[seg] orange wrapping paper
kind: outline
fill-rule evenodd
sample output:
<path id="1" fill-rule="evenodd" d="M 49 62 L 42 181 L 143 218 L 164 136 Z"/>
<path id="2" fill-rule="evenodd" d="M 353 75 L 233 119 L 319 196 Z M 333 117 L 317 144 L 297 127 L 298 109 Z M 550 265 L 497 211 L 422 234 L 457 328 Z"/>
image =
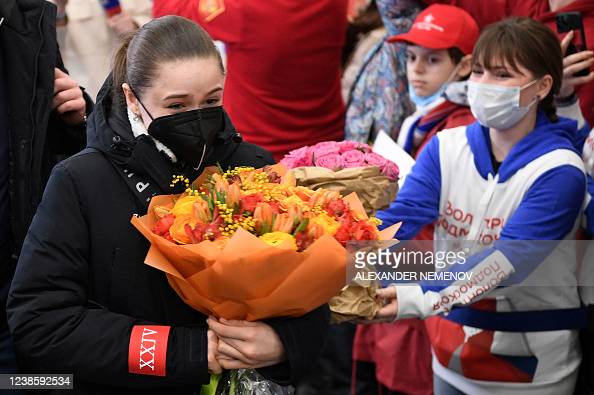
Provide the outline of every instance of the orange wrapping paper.
<path id="1" fill-rule="evenodd" d="M 152 243 L 144 263 L 166 273 L 169 283 L 186 304 L 205 314 L 228 319 L 243 319 L 252 321 L 277 316 L 301 316 L 327 302 L 341 290 L 346 281 L 346 250 L 332 236 L 323 236 L 302 252 L 270 246 L 254 235 L 242 229 L 238 230 L 221 249 L 222 243 L 206 241 L 197 244 L 177 245 L 155 234 L 151 230 L 157 221 L 153 211 L 154 205 L 166 205 L 172 202 L 174 195 L 155 196 L 151 201 L 147 215 L 142 217 L 134 216 L 130 222 Z M 366 214 L 359 199 L 353 194 L 345 198 L 353 211 L 365 218 Z M 391 239 L 398 228 L 392 227 L 381 232 L 381 239 Z"/>

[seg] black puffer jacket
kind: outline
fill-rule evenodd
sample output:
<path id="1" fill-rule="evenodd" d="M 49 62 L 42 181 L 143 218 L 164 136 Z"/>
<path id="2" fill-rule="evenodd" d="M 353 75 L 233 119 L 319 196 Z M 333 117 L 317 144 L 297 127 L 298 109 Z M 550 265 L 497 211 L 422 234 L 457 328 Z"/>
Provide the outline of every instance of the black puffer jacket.
<path id="1" fill-rule="evenodd" d="M 24 244 L 10 292 L 8 306 L 9 326 L 13 335 L 19 361 L 26 372 L 73 373 L 78 393 L 130 393 L 152 389 L 164 394 L 191 393 L 208 381 L 206 350 L 206 317 L 184 304 L 168 284 L 165 274 L 142 263 L 150 244 L 129 222 L 133 214 L 145 214 L 146 206 L 115 168 L 116 163 L 130 169 L 163 193 L 167 192 L 172 175 L 181 172 L 152 146 L 150 152 L 138 151 L 123 107 L 112 104 L 109 81 L 100 92 L 98 102 L 88 124 L 89 148 L 55 167 Z M 321 349 L 329 315 L 328 308 L 324 306 L 300 318 L 283 318 L 268 320 L 281 339 L 288 356 L 288 362 L 261 370 L 266 377 L 284 383 L 295 383 L 313 363 Z M 133 325 L 171 325 L 167 348 L 166 377 L 130 374 L 128 366 L 129 343 Z M 238 141 L 236 132 L 227 118 L 225 130 L 218 137 L 215 149 L 208 158 L 207 164 L 263 166 L 272 162 L 271 155 L 258 147 Z"/>
<path id="2" fill-rule="evenodd" d="M 52 112 L 51 104 L 53 96 L 55 67 L 65 70 L 58 48 L 55 25 L 56 7 L 45 0 L 1 0 L 0 5 L 0 59 L 3 63 L 4 75 L 0 76 L 5 81 L 9 104 L 10 167 L 10 187 L 12 242 L 10 247 L 12 255 L 17 256 L 40 199 L 51 169 L 58 161 L 85 148 L 84 124 L 79 127 L 72 127 L 65 124 Z M 12 274 L 12 267 L 0 267 L 0 281 L 7 281 Z M 88 114 L 92 109 L 92 100 L 85 94 Z"/>

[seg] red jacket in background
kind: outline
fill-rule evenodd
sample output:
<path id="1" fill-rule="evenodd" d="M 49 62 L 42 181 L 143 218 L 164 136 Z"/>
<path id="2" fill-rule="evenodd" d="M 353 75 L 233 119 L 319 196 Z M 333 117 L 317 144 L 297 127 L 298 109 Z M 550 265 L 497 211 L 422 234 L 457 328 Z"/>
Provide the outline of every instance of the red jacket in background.
<path id="1" fill-rule="evenodd" d="M 577 0 L 555 12 L 551 12 L 548 0 L 431 0 L 423 0 L 427 4 L 439 3 L 455 5 L 466 10 L 474 17 L 480 28 L 510 16 L 524 16 L 531 17 L 542 22 L 556 32 L 556 24 L 555 17 L 558 13 L 579 11 L 582 15 L 586 36 L 587 49 L 594 50 L 594 0 Z M 594 81 L 587 84 L 577 87 L 576 91 L 580 99 L 582 113 L 590 125 L 594 125 Z"/>
<path id="2" fill-rule="evenodd" d="M 224 105 L 234 124 L 247 140 L 272 152 L 277 160 L 290 150 L 328 140 L 342 140 L 344 133 L 344 105 L 342 101 L 340 88 L 341 68 L 340 63 L 347 22 L 347 0 L 272 0 L 256 1 L 234 0 L 153 0 L 153 12 L 155 17 L 171 14 L 180 15 L 198 22 L 214 39 L 225 42 L 227 53 L 227 74 L 224 97 Z"/>

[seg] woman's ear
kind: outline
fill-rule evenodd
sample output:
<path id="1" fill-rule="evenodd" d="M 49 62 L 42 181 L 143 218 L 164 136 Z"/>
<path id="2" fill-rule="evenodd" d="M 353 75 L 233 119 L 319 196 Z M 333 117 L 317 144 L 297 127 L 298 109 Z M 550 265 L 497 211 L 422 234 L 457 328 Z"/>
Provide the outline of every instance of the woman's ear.
<path id="1" fill-rule="evenodd" d="M 547 74 L 543 77 L 537 82 L 537 95 L 539 98 L 541 100 L 548 96 L 552 88 L 553 84 L 553 80 L 552 76 Z"/>
<path id="2" fill-rule="evenodd" d="M 123 83 L 122 86 L 122 90 L 123 90 L 127 105 L 132 111 L 133 113 L 139 117 L 141 117 L 141 112 L 139 107 L 137 98 L 136 97 L 127 83 Z"/>
<path id="3" fill-rule="evenodd" d="M 458 68 L 457 76 L 456 76 L 458 80 L 463 80 L 467 79 L 470 75 L 472 70 L 472 56 L 473 55 L 469 54 L 463 57 L 460 62 Z"/>

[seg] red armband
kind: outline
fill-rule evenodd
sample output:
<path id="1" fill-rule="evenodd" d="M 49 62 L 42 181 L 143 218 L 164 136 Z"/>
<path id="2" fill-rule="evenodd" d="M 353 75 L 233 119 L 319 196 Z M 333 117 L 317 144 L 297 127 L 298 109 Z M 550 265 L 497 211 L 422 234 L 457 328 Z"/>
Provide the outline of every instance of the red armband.
<path id="1" fill-rule="evenodd" d="M 128 361 L 129 373 L 148 375 L 161 376 L 166 376 L 166 359 L 168 339 L 170 328 L 169 326 L 148 326 L 138 325 L 133 327 L 130 339 Z"/>

